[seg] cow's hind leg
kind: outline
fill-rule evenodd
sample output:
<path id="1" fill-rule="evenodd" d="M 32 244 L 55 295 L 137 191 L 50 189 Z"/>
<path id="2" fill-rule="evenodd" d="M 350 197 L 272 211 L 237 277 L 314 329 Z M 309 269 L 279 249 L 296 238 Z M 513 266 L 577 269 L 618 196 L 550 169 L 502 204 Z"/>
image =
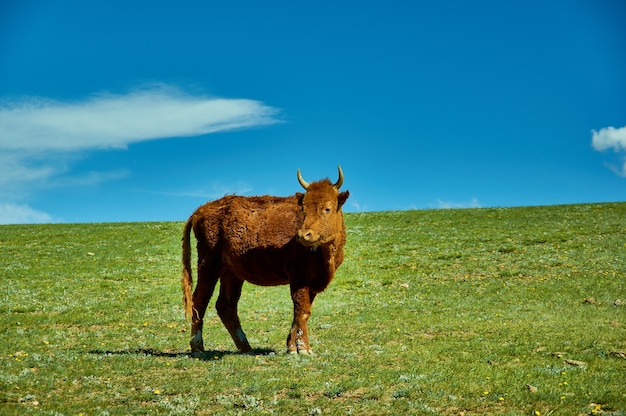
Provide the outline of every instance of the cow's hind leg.
<path id="1" fill-rule="evenodd" d="M 193 296 L 192 320 L 190 346 L 192 351 L 192 355 L 199 356 L 204 350 L 202 333 L 203 323 L 203 319 L 210 300 L 213 294 L 217 282 L 219 278 L 217 261 L 213 262 L 205 260 L 198 261 L 198 281 Z"/>
<path id="2" fill-rule="evenodd" d="M 243 353 L 248 353 L 252 351 L 246 336 L 241 327 L 237 311 L 237 307 L 243 285 L 243 281 L 238 279 L 230 273 L 227 273 L 222 276 L 220 286 L 220 292 L 216 304 L 217 313 L 226 328 L 230 334 L 238 349 Z"/>

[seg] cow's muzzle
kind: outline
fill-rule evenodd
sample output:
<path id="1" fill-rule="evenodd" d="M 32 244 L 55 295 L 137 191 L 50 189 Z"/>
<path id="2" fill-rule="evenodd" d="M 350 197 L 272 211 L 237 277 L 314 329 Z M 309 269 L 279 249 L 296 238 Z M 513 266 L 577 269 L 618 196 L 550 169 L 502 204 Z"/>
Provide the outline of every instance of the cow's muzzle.
<path id="1" fill-rule="evenodd" d="M 300 229 L 298 232 L 298 238 L 301 244 L 305 246 L 316 246 L 318 243 L 320 238 L 320 234 L 311 229 Z"/>

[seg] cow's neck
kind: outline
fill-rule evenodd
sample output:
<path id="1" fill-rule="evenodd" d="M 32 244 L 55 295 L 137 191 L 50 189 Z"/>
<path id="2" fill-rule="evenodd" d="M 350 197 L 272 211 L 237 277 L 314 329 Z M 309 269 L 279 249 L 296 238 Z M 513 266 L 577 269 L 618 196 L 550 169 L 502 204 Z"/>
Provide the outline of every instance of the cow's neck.
<path id="1" fill-rule="evenodd" d="M 305 275 L 308 275 L 307 280 L 310 286 L 309 287 L 312 291 L 318 293 L 324 291 L 333 279 L 336 271 L 336 260 L 335 256 L 336 250 L 334 243 L 319 246 L 314 250 L 309 248 L 308 253 L 312 262 L 310 265 L 312 267 L 305 269 Z"/>
<path id="2" fill-rule="evenodd" d="M 337 267 L 335 262 L 337 249 L 334 242 L 321 246 L 319 249 L 322 250 L 322 256 L 324 260 L 324 264 L 327 272 L 330 279 L 333 277 Z"/>

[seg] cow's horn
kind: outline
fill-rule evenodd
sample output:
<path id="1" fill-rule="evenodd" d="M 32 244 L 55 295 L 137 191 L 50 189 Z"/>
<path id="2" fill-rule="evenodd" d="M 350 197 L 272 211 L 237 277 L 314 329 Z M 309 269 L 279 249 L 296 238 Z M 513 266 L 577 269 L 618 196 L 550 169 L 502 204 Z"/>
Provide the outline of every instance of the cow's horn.
<path id="1" fill-rule="evenodd" d="M 310 184 L 303 179 L 300 169 L 298 169 L 297 172 L 297 177 L 300 184 L 305 190 L 308 190 Z"/>
<path id="2" fill-rule="evenodd" d="M 344 181 L 344 178 L 342 170 L 339 164 L 338 166 L 338 170 L 339 176 L 338 181 L 333 185 L 338 191 L 342 185 Z"/>

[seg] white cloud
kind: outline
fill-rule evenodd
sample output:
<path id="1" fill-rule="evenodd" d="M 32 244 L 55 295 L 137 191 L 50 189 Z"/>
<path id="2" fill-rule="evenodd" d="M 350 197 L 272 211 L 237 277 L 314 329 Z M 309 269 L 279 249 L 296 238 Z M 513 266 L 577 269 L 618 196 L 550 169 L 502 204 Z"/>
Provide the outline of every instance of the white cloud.
<path id="1" fill-rule="evenodd" d="M 65 178 L 61 178 L 53 182 L 51 186 L 55 187 L 64 186 L 93 186 L 103 182 L 113 181 L 123 179 L 129 175 L 129 171 L 123 169 L 121 170 L 106 172 L 98 172 L 94 171 L 88 172 L 81 176 L 77 176 Z"/>
<path id="2" fill-rule="evenodd" d="M 86 186 L 101 182 L 121 179 L 129 173 L 123 170 L 108 172 L 90 172 L 82 177 L 69 174 L 71 163 L 82 151 L 98 149 L 124 149 L 130 144 L 150 140 L 201 135 L 217 132 L 279 123 L 278 110 L 258 101 L 246 99 L 228 99 L 216 97 L 192 95 L 168 85 L 157 85 L 133 91 L 127 94 L 98 94 L 83 100 L 66 102 L 37 97 L 26 97 L 19 99 L 0 99 L 0 199 L 4 200 L 0 214 L 0 222 L 45 222 L 52 219 L 44 213 L 13 202 L 25 197 L 36 188 L 66 186 Z"/>
<path id="3" fill-rule="evenodd" d="M 55 166 L 48 163 L 42 163 L 37 156 L 28 152 L 6 151 L 0 147 L 0 196 L 7 192 L 8 188 L 19 188 L 20 184 L 33 182 L 42 180 L 51 176 L 58 172 L 62 169 L 61 162 Z"/>
<path id="4" fill-rule="evenodd" d="M 449 209 L 472 208 L 480 208 L 481 206 L 476 198 L 472 198 L 470 202 L 453 202 L 449 201 L 437 200 L 437 208 L 442 209 Z"/>
<path id="5" fill-rule="evenodd" d="M 0 203 L 0 224 L 14 224 L 37 223 L 44 223 L 59 222 L 48 214 L 34 209 L 27 205 L 10 203 Z"/>
<path id="6" fill-rule="evenodd" d="M 83 101 L 68 103 L 39 98 L 25 98 L 17 101 L 5 102 L 0 106 L 0 148 L 10 150 L 35 150 L 40 152 L 47 150 L 73 151 L 87 149 L 124 148 L 131 143 L 163 138 L 202 135 L 215 132 L 277 123 L 277 110 L 257 101 L 245 99 L 229 99 L 189 95 L 173 87 L 159 86 L 154 88 L 141 90 L 124 95 L 100 94 Z"/>
<path id="7" fill-rule="evenodd" d="M 171 196 L 196 198 L 204 200 L 208 200 L 220 198 L 226 195 L 245 195 L 252 191 L 252 187 L 244 182 L 240 181 L 232 184 L 224 184 L 220 182 L 214 182 L 211 187 L 208 187 L 192 189 L 176 191 L 154 191 L 150 190 L 144 191 L 154 194 Z"/>
<path id="8" fill-rule="evenodd" d="M 603 128 L 598 131 L 592 130 L 592 145 L 595 150 L 600 151 L 605 151 L 612 148 L 615 152 L 621 156 L 620 166 L 606 161 L 605 166 L 619 176 L 626 178 L 626 126 L 619 128 L 609 127 Z"/>
<path id="9" fill-rule="evenodd" d="M 350 201 L 346 208 L 350 207 L 352 208 L 351 210 L 355 212 L 363 212 L 368 210 L 367 207 L 363 207 L 357 200 L 353 200 L 355 201 Z M 351 209 L 347 209 L 345 210 L 349 210 Z"/>
<path id="10" fill-rule="evenodd" d="M 626 161 L 624 161 L 622 166 L 617 166 L 613 164 L 607 163 L 605 163 L 605 166 L 612 171 L 617 175 L 621 177 L 626 178 Z"/>
<path id="11" fill-rule="evenodd" d="M 609 127 L 603 128 L 598 131 L 592 130 L 592 144 L 595 150 L 602 151 L 612 148 L 616 152 L 626 151 L 626 126 L 619 128 Z"/>

